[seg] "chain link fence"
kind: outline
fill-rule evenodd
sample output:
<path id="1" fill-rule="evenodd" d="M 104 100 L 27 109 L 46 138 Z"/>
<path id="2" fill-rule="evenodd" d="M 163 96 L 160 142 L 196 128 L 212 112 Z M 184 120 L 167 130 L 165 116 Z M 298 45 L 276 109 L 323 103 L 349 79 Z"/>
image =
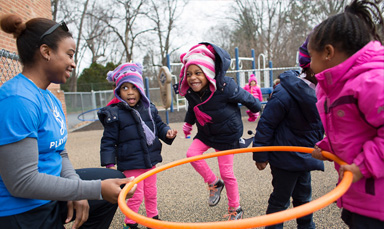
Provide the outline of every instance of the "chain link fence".
<path id="1" fill-rule="evenodd" d="M 92 90 L 89 92 L 64 92 L 65 98 L 65 102 L 67 113 L 67 118 L 68 128 L 71 129 L 76 128 L 77 125 L 85 121 L 93 121 L 98 120 L 97 115 L 97 111 L 108 103 L 114 97 L 113 90 L 94 91 Z M 300 69 L 297 67 L 288 67 L 286 68 L 267 68 L 263 69 L 231 70 L 227 71 L 227 75 L 235 79 L 239 79 L 239 83 L 242 88 L 245 85 L 250 74 L 255 73 L 259 81 L 259 85 L 262 87 L 273 84 L 266 81 L 271 81 L 275 78 L 282 72 L 289 69 Z M 0 74 L 0 86 L 8 80 L 12 78 L 16 75 L 21 72 L 21 64 L 17 54 L 1 49 L 0 52 L 0 65 L 1 69 Z M 163 106 L 160 94 L 160 88 L 150 88 L 148 83 L 146 83 L 145 87 L 150 100 L 157 106 L 159 110 L 163 110 Z M 184 97 L 181 97 L 173 93 L 173 106 L 171 110 L 176 109 L 178 112 L 180 108 L 186 108 L 186 103 Z M 177 77 L 173 76 L 173 84 L 177 83 Z M 269 96 L 266 94 L 265 99 Z"/>
<path id="2" fill-rule="evenodd" d="M 2 49 L 0 51 L 0 68 L 1 66 L 0 73 L 0 86 L 7 81 L 12 78 L 16 75 L 21 72 L 21 63 L 19 62 L 19 58 L 17 54 L 16 53 L 12 53 L 6 50 Z"/>

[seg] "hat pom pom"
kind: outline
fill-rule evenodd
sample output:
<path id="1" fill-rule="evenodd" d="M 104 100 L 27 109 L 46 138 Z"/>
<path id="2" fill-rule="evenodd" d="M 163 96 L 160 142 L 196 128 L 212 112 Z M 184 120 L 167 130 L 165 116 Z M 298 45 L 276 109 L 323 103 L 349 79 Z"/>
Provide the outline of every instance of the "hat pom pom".
<path id="1" fill-rule="evenodd" d="M 216 53 L 213 46 L 211 45 L 206 45 L 209 50 L 214 54 Z"/>
<path id="2" fill-rule="evenodd" d="M 113 75 L 113 71 L 109 71 L 107 74 L 107 78 L 106 79 L 110 82 L 114 82 Z"/>
<path id="3" fill-rule="evenodd" d="M 181 53 L 180 60 L 183 64 L 184 63 L 183 59 L 184 57 L 187 53 L 183 53 L 182 55 Z"/>
<path id="4" fill-rule="evenodd" d="M 137 68 L 138 72 L 142 75 L 143 73 L 142 72 L 143 68 L 142 64 L 137 62 L 137 63 L 134 64 L 138 67 Z"/>

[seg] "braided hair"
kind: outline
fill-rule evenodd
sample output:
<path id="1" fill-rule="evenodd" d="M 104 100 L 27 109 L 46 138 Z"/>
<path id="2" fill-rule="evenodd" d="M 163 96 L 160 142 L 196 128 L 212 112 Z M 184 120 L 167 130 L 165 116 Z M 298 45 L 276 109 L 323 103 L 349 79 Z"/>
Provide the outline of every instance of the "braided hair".
<path id="1" fill-rule="evenodd" d="M 320 51 L 324 49 L 325 45 L 330 44 L 340 51 L 344 52 L 349 56 L 351 56 L 371 41 L 376 40 L 383 43 L 383 36 L 384 28 L 383 17 L 379 8 L 377 5 L 380 1 L 371 2 L 367 0 L 354 0 L 353 2 L 346 6 L 344 12 L 330 17 L 317 26 L 314 30 L 311 36 L 310 41 L 311 48 L 316 51 Z"/>

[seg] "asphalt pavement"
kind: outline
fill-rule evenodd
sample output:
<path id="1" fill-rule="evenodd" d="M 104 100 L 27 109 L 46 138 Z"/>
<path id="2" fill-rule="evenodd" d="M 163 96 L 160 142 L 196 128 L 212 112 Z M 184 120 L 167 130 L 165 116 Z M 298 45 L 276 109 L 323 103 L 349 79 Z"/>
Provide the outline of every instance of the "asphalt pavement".
<path id="1" fill-rule="evenodd" d="M 207 202 L 209 193 L 203 180 L 189 163 L 158 173 L 158 203 L 159 215 L 162 220 L 174 222 L 207 222 L 224 221 L 223 215 L 227 213 L 227 206 L 228 202 L 225 189 L 222 193 L 221 200 L 217 206 L 209 207 Z M 244 218 L 251 218 L 264 215 L 267 207 L 269 196 L 272 190 L 271 177 L 269 166 L 263 172 L 256 169 L 251 153 L 235 154 L 234 165 L 234 171 L 238 181 L 241 205 L 244 211 Z M 82 131 L 74 131 L 69 133 L 67 145 L 69 156 L 75 168 L 100 167 L 99 149 L 103 130 L 98 128 L 94 130 Z M 185 158 L 186 152 L 193 140 L 184 138 L 182 128 L 183 122 L 169 123 L 172 128 L 178 130 L 178 135 L 171 147 L 163 143 L 163 162 L 159 166 Z M 331 162 L 325 162 L 325 172 L 317 171 L 312 172 L 313 200 L 317 199 L 335 188 L 337 180 L 337 174 Z M 335 203 L 331 204 L 315 212 L 314 218 L 317 228 L 347 228 L 340 218 L 341 212 Z M 110 228 L 123 228 L 124 216 L 119 208 Z M 247 132 L 256 128 L 256 123 L 247 122 L 247 117 L 243 117 L 244 129 L 244 137 L 250 137 Z M 206 160 L 215 173 L 219 176 L 219 171 L 216 158 L 211 158 Z M 295 220 L 291 220 L 284 223 L 284 228 L 297 228 Z M 144 204 L 138 213 L 145 215 Z M 192 136 L 196 133 L 196 126 L 193 127 Z M 145 225 L 138 226 L 144 229 Z M 214 152 L 210 149 L 207 153 Z"/>

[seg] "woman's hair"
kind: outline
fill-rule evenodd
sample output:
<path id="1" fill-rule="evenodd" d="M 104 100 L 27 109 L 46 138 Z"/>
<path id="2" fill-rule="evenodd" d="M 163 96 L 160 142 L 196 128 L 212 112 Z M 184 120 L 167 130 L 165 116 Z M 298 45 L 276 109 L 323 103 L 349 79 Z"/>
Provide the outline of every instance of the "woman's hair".
<path id="1" fill-rule="evenodd" d="M 43 18 L 35 18 L 23 23 L 22 19 L 19 15 L 9 14 L 3 16 L 0 20 L 1 29 L 5 32 L 13 35 L 16 40 L 18 53 L 20 60 L 23 65 L 29 65 L 34 64 L 35 60 L 34 57 L 36 52 L 39 48 L 41 44 L 45 44 L 54 50 L 57 50 L 58 44 L 63 38 L 72 37 L 71 33 L 60 28 L 60 26 L 51 33 L 43 37 L 43 39 L 40 39 L 42 35 L 55 25 L 57 23 L 49 19 Z"/>
<path id="2" fill-rule="evenodd" d="M 330 17 L 317 26 L 316 27 L 313 32 L 310 39 L 310 44 L 311 48 L 317 51 L 320 51 L 324 49 L 325 45 L 330 44 L 340 51 L 344 52 L 349 56 L 351 56 L 372 40 L 376 40 L 382 43 L 383 41 L 383 36 L 384 28 L 383 17 L 378 6 L 374 3 L 367 0 L 354 0 L 353 2 L 346 6 L 344 12 Z M 380 2 L 381 1 L 376 1 L 376 3 Z"/>

